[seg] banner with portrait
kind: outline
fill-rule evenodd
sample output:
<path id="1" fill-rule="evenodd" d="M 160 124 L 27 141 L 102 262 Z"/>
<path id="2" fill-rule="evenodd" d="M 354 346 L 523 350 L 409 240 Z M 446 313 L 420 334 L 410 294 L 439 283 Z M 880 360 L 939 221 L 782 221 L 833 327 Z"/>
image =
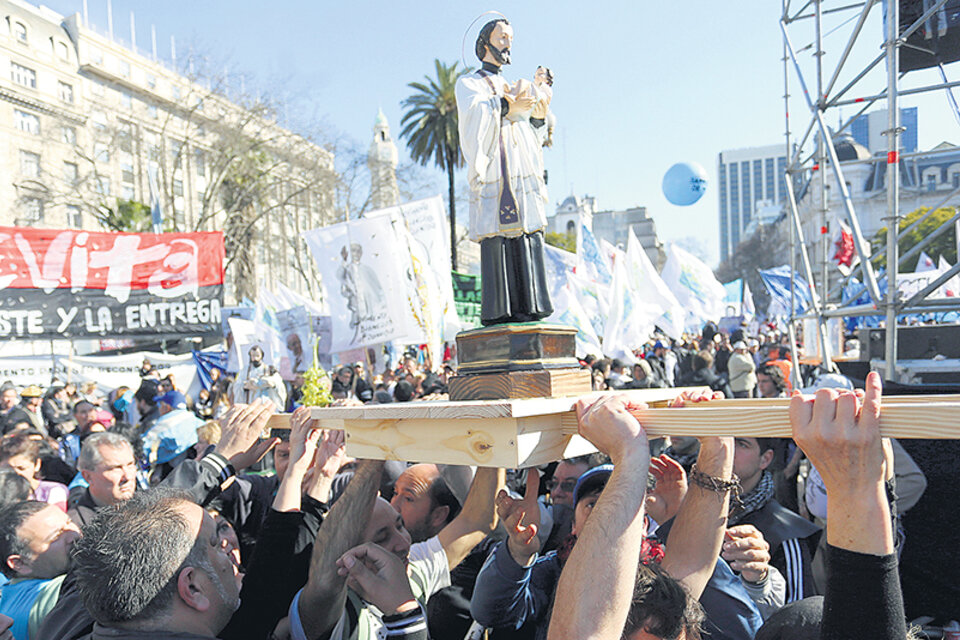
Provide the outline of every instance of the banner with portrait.
<path id="1" fill-rule="evenodd" d="M 423 343 L 423 336 L 417 329 L 413 313 L 419 303 L 410 297 L 416 286 L 415 276 L 401 226 L 405 224 L 398 213 L 363 218 L 308 231 L 303 234 L 317 265 L 326 290 L 331 318 L 331 352 L 339 352 L 395 340 Z"/>

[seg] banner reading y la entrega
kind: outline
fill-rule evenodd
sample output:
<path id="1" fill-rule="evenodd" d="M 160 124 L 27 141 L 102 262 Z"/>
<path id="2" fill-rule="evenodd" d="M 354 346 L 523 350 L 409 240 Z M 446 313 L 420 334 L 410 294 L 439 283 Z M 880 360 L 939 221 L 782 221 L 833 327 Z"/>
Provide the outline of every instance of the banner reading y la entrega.
<path id="1" fill-rule="evenodd" d="M 77 230 L 0 227 L 0 338 L 26 338 L 139 336 L 220 334 L 224 252 L 223 234 L 219 232 L 167 233 L 162 234 L 97 232 Z"/>

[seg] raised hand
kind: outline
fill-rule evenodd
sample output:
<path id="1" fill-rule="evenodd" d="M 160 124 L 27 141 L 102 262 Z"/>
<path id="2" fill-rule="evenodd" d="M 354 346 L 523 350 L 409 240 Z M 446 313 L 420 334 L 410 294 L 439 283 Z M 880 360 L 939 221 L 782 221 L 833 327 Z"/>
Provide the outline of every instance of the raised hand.
<path id="1" fill-rule="evenodd" d="M 512 557 L 521 566 L 527 566 L 532 558 L 540 549 L 540 541 L 537 535 L 540 527 L 540 507 L 537 499 L 539 484 L 539 472 L 531 467 L 527 472 L 525 494 L 522 499 L 513 499 L 502 489 L 496 497 L 497 515 L 503 523 L 508 535 L 507 546 Z"/>
<path id="2" fill-rule="evenodd" d="M 290 454 L 288 473 L 292 470 L 301 474 L 306 473 L 312 463 L 322 431 L 316 428 L 316 421 L 311 418 L 310 409 L 306 407 L 299 407 L 291 417 Z"/>
<path id="3" fill-rule="evenodd" d="M 419 606 L 413 595 L 405 565 L 400 558 L 373 543 L 366 543 L 346 551 L 336 562 L 338 574 L 347 578 L 347 585 L 355 591 L 366 601 L 371 603 L 387 615 L 407 612 Z"/>
<path id="4" fill-rule="evenodd" d="M 722 547 L 721 557 L 729 563 L 731 569 L 740 573 L 746 581 L 754 583 L 761 582 L 767 575 L 769 571 L 770 553 L 770 545 L 764 538 L 761 532 L 752 525 L 747 524 L 735 526 L 726 530 Z"/>
<path id="5" fill-rule="evenodd" d="M 665 455 L 650 459 L 650 471 L 656 480 L 656 485 L 653 490 L 649 491 L 645 503 L 646 512 L 658 523 L 663 523 L 674 517 L 678 511 L 688 489 L 686 474 L 682 466 L 670 457 Z"/>
<path id="6" fill-rule="evenodd" d="M 649 448 L 645 431 L 629 410 L 646 408 L 645 403 L 632 403 L 626 394 L 617 394 L 581 399 L 576 405 L 580 435 L 592 443 L 600 451 L 609 456 L 615 465 L 628 456 L 638 456 L 644 460 L 645 467 L 649 459 Z"/>
<path id="7" fill-rule="evenodd" d="M 270 438 L 260 441 L 263 430 L 276 408 L 270 400 L 260 399 L 249 405 L 238 404 L 233 406 L 219 421 L 222 437 L 216 448 L 216 452 L 226 457 L 236 470 L 245 469 L 258 461 L 279 442 L 279 438 Z"/>
<path id="8" fill-rule="evenodd" d="M 862 405 L 853 391 L 821 388 L 813 398 L 795 393 L 791 400 L 790 415 L 794 439 L 820 473 L 829 496 L 855 492 L 881 485 L 884 477 L 884 453 L 879 430 L 881 390 L 879 375 L 872 374 L 868 377 Z"/>
<path id="9" fill-rule="evenodd" d="M 312 462 L 303 483 L 303 489 L 304 493 L 322 502 L 328 502 L 334 478 L 341 468 L 349 459 L 345 452 L 345 436 L 343 430 L 323 430 Z"/>

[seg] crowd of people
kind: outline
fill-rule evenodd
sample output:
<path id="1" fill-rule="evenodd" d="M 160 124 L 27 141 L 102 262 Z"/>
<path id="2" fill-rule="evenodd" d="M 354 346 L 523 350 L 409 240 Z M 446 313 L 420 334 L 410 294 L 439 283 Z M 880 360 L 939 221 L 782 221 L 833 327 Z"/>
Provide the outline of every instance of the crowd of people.
<path id="1" fill-rule="evenodd" d="M 349 459 L 342 431 L 318 429 L 289 384 L 281 398 L 218 372 L 205 395 L 193 400 L 145 361 L 139 382 L 101 394 L 94 385 L 0 386 L 0 626 L 2 639 L 43 640 L 411 638 L 416 639 L 636 639 L 908 638 L 908 619 L 948 628 L 960 615 L 957 516 L 943 513 L 957 496 L 952 443 L 903 442 L 879 438 L 880 379 L 872 373 L 861 392 L 834 374 L 801 391 L 791 389 L 792 364 L 779 336 L 724 335 L 706 328 L 698 337 L 673 343 L 663 339 L 644 346 L 632 368 L 617 360 L 586 360 L 598 389 L 611 391 L 578 404 L 579 431 L 599 452 L 523 471 Z M 676 406 L 726 397 L 789 397 L 793 438 L 649 438 L 630 412 L 637 400 L 619 390 L 669 386 L 707 386 L 713 391 L 679 395 Z M 332 371 L 330 391 L 338 405 L 443 399 L 452 364 L 432 373 L 411 353 L 393 370 L 374 376 L 357 364 Z M 293 411 L 289 429 L 267 429 L 268 420 L 286 401 Z"/>

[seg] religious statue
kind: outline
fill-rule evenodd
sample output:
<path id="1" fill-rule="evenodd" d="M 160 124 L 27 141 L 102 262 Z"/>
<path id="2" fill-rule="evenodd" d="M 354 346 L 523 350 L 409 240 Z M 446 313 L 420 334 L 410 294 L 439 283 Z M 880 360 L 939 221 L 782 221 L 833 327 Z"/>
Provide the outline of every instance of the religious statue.
<path id="1" fill-rule="evenodd" d="M 542 158 L 542 142 L 531 123 L 531 114 L 537 105 L 549 100 L 543 84 L 522 79 L 511 85 L 501 76 L 501 67 L 509 63 L 514 30 L 505 18 L 489 21 L 480 31 L 474 49 L 482 64 L 481 69 L 458 80 L 456 88 L 460 143 L 468 168 L 468 178 L 471 191 L 469 236 L 481 246 L 481 321 L 483 325 L 541 320 L 553 312 L 543 260 L 543 240 L 546 217 L 545 211 L 547 198 Z"/>

